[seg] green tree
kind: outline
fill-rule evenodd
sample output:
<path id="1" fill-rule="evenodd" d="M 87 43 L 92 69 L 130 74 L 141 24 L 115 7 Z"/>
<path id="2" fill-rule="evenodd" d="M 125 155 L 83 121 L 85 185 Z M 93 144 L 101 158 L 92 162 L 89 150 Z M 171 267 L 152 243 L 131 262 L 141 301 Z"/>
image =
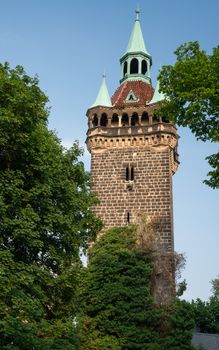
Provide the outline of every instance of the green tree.
<path id="1" fill-rule="evenodd" d="M 164 350 L 189 350 L 196 349 L 191 345 L 192 337 L 192 332 L 194 328 L 195 324 L 194 319 L 194 311 L 192 307 L 188 301 L 176 299 L 175 303 L 169 311 L 164 309 L 164 313 L 166 320 L 166 326 L 164 334 L 161 333 L 160 342 L 162 346 L 161 349 Z"/>
<path id="2" fill-rule="evenodd" d="M 159 324 L 159 313 L 153 309 L 153 300 L 150 294 L 150 279 L 152 267 L 150 263 L 149 253 L 134 248 L 135 242 L 134 227 L 113 229 L 103 236 L 92 248 L 88 269 L 84 286 L 85 317 L 83 319 L 82 345 L 81 349 L 103 349 L 102 344 L 108 340 L 108 347 L 105 349 L 146 349 L 145 344 L 152 343 L 156 343 L 158 334 L 155 330 L 155 325 Z"/>
<path id="3" fill-rule="evenodd" d="M 81 264 L 80 259 L 80 248 L 87 246 L 88 237 L 94 237 L 100 226 L 99 221 L 95 218 L 90 209 L 95 200 L 89 190 L 90 185 L 88 174 L 84 171 L 83 164 L 78 161 L 81 151 L 76 143 L 70 150 L 64 149 L 55 134 L 47 129 L 48 110 L 46 106 L 48 99 L 39 87 L 37 78 L 28 77 L 23 68 L 19 66 L 11 70 L 8 64 L 0 65 L 0 285 L 0 348 L 13 350 L 50 349 L 77 349 L 77 342 L 75 331 L 75 315 L 77 307 L 77 286 L 80 275 Z"/>
<path id="4" fill-rule="evenodd" d="M 162 116 L 163 115 L 181 126 L 188 126 L 197 138 L 203 141 L 219 142 L 219 47 L 213 48 L 213 53 L 209 56 L 205 51 L 200 50 L 199 43 L 195 41 L 180 46 L 175 52 L 177 59 L 174 65 L 163 66 L 159 75 L 160 89 L 167 97 L 166 101 L 159 112 Z M 209 164 L 212 168 L 208 174 L 209 178 L 203 182 L 215 189 L 219 187 L 219 152 L 207 157 Z"/>
<path id="5" fill-rule="evenodd" d="M 91 250 L 88 268 L 84 272 L 83 283 L 81 295 L 82 300 L 80 322 L 81 350 L 100 350 L 104 349 L 121 350 L 135 349 L 148 350 L 188 350 L 193 349 L 191 344 L 192 329 L 194 325 L 190 304 L 178 301 L 167 307 L 156 306 L 150 290 L 152 281 L 153 260 L 151 252 L 148 248 L 138 244 L 136 227 L 115 228 L 110 230 L 95 243 Z"/>
<path id="6" fill-rule="evenodd" d="M 219 299 L 219 277 L 215 278 L 215 279 L 211 281 L 212 285 L 212 288 L 213 296 Z"/>
<path id="7" fill-rule="evenodd" d="M 213 280 L 212 281 L 212 288 L 213 294 L 209 299 L 207 302 L 202 300 L 198 299 L 197 300 L 192 302 L 192 305 L 194 310 L 195 316 L 195 320 L 197 325 L 200 329 L 201 332 L 208 333 L 218 333 L 219 335 L 219 279 L 217 278 Z"/>
<path id="8" fill-rule="evenodd" d="M 201 332 L 206 333 L 218 333 L 219 335 L 219 299 L 215 297 L 210 297 L 210 298 L 207 302 L 202 300 L 198 299 L 197 300 L 192 302 L 192 305 L 194 309 L 195 317 L 195 321 Z"/>

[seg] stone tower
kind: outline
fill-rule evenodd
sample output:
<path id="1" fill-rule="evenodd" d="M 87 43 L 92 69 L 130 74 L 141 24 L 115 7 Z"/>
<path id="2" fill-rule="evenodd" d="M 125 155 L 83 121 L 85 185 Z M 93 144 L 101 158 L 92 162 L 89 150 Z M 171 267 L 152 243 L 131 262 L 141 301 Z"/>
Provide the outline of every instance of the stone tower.
<path id="1" fill-rule="evenodd" d="M 174 279 L 173 254 L 174 250 L 173 229 L 172 180 L 172 175 L 176 172 L 178 164 L 177 144 L 178 138 L 176 126 L 164 118 L 160 119 L 156 116 L 155 111 L 164 97 L 159 91 L 159 86 L 154 90 L 152 86 L 150 74 L 152 59 L 145 46 L 139 18 L 139 11 L 136 9 L 136 18 L 126 52 L 120 60 L 122 73 L 121 84 L 110 99 L 104 75 L 98 95 L 94 104 L 88 109 L 87 114 L 88 119 L 87 146 L 91 154 L 91 172 L 94 184 L 93 189 L 98 195 L 100 202 L 94 209 L 104 222 L 105 229 L 115 226 L 125 226 L 131 223 L 138 223 L 140 215 L 145 215 L 159 223 L 158 236 L 162 247 L 161 260 L 166 261 L 167 269 L 171 275 L 172 283 L 167 279 L 161 268 L 157 270 L 155 293 L 159 301 L 159 296 L 166 289 L 167 299 L 174 289 Z"/>

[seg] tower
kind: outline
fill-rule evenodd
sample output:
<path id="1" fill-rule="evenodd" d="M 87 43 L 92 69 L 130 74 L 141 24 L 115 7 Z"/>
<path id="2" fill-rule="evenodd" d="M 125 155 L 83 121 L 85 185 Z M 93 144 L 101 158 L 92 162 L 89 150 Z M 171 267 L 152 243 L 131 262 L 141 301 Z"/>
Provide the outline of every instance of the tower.
<path id="1" fill-rule="evenodd" d="M 152 63 L 152 58 L 145 46 L 141 28 L 138 9 L 136 12 L 136 17 L 134 25 L 126 51 L 120 60 L 122 75 L 119 87 L 110 99 L 104 75 L 100 89 L 95 102 L 87 111 L 88 122 L 87 147 L 91 154 L 91 172 L 93 180 L 93 191 L 97 192 L 100 203 L 93 208 L 103 221 L 106 229 L 115 226 L 125 226 L 131 223 L 138 223 L 140 216 L 146 215 L 152 220 L 156 220 L 159 224 L 158 233 L 160 243 L 162 247 L 162 256 L 163 262 L 171 276 L 171 283 L 161 271 L 157 271 L 155 293 L 158 301 L 161 295 L 166 294 L 166 300 L 173 293 L 174 285 L 174 274 L 173 259 L 174 253 L 172 189 L 172 175 L 176 172 L 178 165 L 178 156 L 177 151 L 178 137 L 175 125 L 164 118 L 158 118 L 155 112 L 164 97 L 159 91 L 159 84 L 154 91 L 152 86 L 150 74 Z"/>

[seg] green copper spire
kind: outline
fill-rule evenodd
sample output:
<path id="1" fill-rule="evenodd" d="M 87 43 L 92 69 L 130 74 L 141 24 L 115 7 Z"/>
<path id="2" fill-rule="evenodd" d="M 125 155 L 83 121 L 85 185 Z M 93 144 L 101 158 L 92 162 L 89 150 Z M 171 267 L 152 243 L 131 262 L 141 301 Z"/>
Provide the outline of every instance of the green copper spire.
<path id="1" fill-rule="evenodd" d="M 149 55 L 149 54 L 145 46 L 144 40 L 141 28 L 140 21 L 140 10 L 138 9 L 136 9 L 136 17 L 134 25 L 129 41 L 126 52 L 126 54 L 129 53 L 141 52 L 146 54 Z"/>
<path id="2" fill-rule="evenodd" d="M 152 58 L 146 49 L 139 19 L 140 11 L 138 8 L 136 11 L 136 17 L 134 25 L 129 41 L 127 49 L 125 53 L 120 60 L 122 71 L 122 78 L 119 83 L 122 83 L 127 80 L 141 80 L 150 84 L 151 82 L 150 71 L 152 63 Z"/>
<path id="3" fill-rule="evenodd" d="M 157 83 L 153 97 L 149 104 L 151 104 L 155 103 L 160 102 L 166 99 L 165 95 L 161 92 L 159 92 L 160 84 L 158 79 Z"/>
<path id="4" fill-rule="evenodd" d="M 97 106 L 113 107 L 112 106 L 111 100 L 106 83 L 106 76 L 107 75 L 103 74 L 103 78 L 101 86 L 96 99 L 94 103 L 90 108 Z"/>

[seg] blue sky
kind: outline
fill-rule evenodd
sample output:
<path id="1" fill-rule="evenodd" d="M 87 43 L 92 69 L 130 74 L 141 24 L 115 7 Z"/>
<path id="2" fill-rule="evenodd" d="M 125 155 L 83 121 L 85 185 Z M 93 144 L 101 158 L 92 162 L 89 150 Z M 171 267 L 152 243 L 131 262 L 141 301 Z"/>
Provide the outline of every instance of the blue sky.
<path id="1" fill-rule="evenodd" d="M 218 0 L 186 0 L 182 1 L 172 0 L 137 1 L 129 0 L 79 0 L 2 0 L 0 18 L 0 62 L 9 61 L 12 67 L 18 64 L 23 65 L 29 75 L 39 74 L 40 86 L 50 98 L 51 111 L 49 121 L 49 127 L 56 130 L 64 145 L 70 145 L 77 138 L 83 146 L 86 137 L 87 123 L 85 115 L 87 109 L 95 100 L 101 81 L 103 70 L 107 75 L 107 83 L 111 96 L 119 84 L 120 74 L 119 59 L 125 51 L 134 22 L 135 15 L 134 10 L 139 5 L 141 9 L 141 24 L 146 46 L 153 58 L 152 77 L 154 86 L 160 65 L 174 63 L 175 57 L 173 52 L 182 43 L 195 40 L 199 41 L 203 49 L 210 53 L 213 47 L 219 44 L 219 27 L 218 22 L 219 4 Z M 202 183 L 208 170 L 208 166 L 204 158 L 216 150 L 216 144 L 197 142 L 189 130 L 179 128 L 180 139 L 179 150 L 181 165 L 173 180 L 174 204 L 175 250 L 186 253 L 187 263 L 183 276 L 187 280 L 188 288 L 184 296 L 188 299 L 197 298 L 207 299 L 210 294 L 210 281 L 219 274 L 219 232 L 217 219 L 219 214 L 218 191 L 210 189 Z M 84 159 L 87 168 L 89 168 L 89 156 L 86 151 Z"/>

